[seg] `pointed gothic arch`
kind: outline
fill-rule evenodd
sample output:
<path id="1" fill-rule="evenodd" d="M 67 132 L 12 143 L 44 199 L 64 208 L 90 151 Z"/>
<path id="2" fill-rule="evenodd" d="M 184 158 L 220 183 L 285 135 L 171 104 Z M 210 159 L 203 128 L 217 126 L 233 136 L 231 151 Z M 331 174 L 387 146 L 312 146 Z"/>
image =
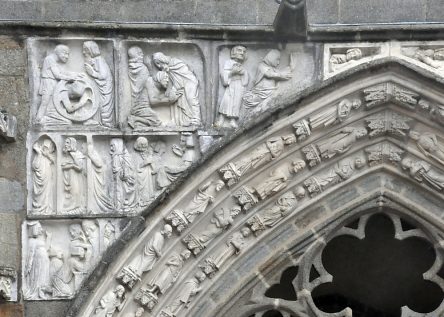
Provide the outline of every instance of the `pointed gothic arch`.
<path id="1" fill-rule="evenodd" d="M 388 59 L 363 73 L 362 69 L 345 72 L 341 80 L 330 79 L 317 89 L 311 88 L 297 97 L 290 91 L 277 96 L 270 102 L 275 112 L 264 114 L 231 137 L 210 156 L 191 172 L 184 183 L 169 197 L 162 197 L 157 208 L 145 213 L 145 219 L 135 218 L 114 249 L 110 251 L 80 292 L 68 316 L 98 316 L 108 309 L 115 312 L 113 316 L 133 316 L 138 306 L 156 316 L 226 316 L 234 311 L 243 317 L 269 309 L 281 309 L 284 313 L 311 316 L 349 316 L 349 310 L 327 315 L 316 310 L 300 271 L 295 281 L 299 300 L 294 303 L 277 299 L 264 299 L 264 291 L 278 279 L 283 268 L 292 265 L 298 266 L 306 250 L 317 244 L 325 245 L 329 237 L 340 231 L 354 216 L 379 212 L 384 206 L 391 209 L 386 214 L 404 217 L 422 228 L 422 233 L 436 249 L 437 260 L 424 277 L 437 283 L 443 289 L 444 281 L 436 274 L 441 265 L 441 243 L 444 223 L 441 219 L 444 184 L 444 108 L 440 104 L 444 97 L 443 85 L 433 79 L 433 75 Z M 404 310 L 403 316 L 437 316 Z M 441 313 L 444 309 L 443 301 L 432 313 Z M 122 287 L 126 290 L 122 299 L 116 295 Z M 406 232 L 397 229 L 398 239 Z M 329 279 L 328 274 L 319 274 L 321 278 Z M 170 238 L 168 231 L 172 226 L 174 232 Z"/>

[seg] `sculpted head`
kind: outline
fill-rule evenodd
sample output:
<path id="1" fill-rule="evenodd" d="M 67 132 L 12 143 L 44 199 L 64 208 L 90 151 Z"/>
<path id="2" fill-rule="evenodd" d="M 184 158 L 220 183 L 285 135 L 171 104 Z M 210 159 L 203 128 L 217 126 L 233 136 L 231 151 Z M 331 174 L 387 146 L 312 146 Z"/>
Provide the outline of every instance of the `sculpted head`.
<path id="1" fill-rule="evenodd" d="M 147 151 L 149 147 L 149 143 L 147 139 L 144 137 L 138 137 L 135 142 L 134 145 L 134 149 L 139 152 L 143 152 Z"/>
<path id="2" fill-rule="evenodd" d="M 46 154 L 50 154 L 55 152 L 55 147 L 54 143 L 50 140 L 48 139 L 44 139 L 42 143 L 42 152 Z"/>
<path id="3" fill-rule="evenodd" d="M 64 145 L 63 150 L 64 153 L 73 152 L 77 150 L 77 143 L 76 139 L 72 137 L 68 137 L 65 141 Z"/>
<path id="4" fill-rule="evenodd" d="M 442 60 L 440 61 L 444 60 L 444 48 L 440 48 L 435 50 L 433 55 L 433 59 L 438 60 Z"/>
<path id="5" fill-rule="evenodd" d="M 301 186 L 297 186 L 294 191 L 294 194 L 299 201 L 301 199 L 304 198 L 306 193 L 304 188 Z"/>
<path id="6" fill-rule="evenodd" d="M 356 136 L 357 138 L 361 138 L 367 135 L 368 134 L 368 130 L 367 132 L 366 128 L 358 128 L 356 131 Z"/>
<path id="7" fill-rule="evenodd" d="M 145 312 L 144 308 L 140 307 L 136 310 L 135 315 L 135 317 L 142 317 L 144 312 Z"/>
<path id="8" fill-rule="evenodd" d="M 279 66 L 281 57 L 281 55 L 280 51 L 276 49 L 273 49 L 269 51 L 266 56 L 265 56 L 263 61 L 268 65 L 274 67 L 275 67 Z"/>
<path id="9" fill-rule="evenodd" d="M 287 134 L 289 135 L 284 135 L 282 138 L 283 141 L 285 145 L 288 145 L 296 143 L 297 141 L 296 135 L 292 134 Z"/>
<path id="10" fill-rule="evenodd" d="M 351 48 L 346 51 L 346 60 L 349 61 L 353 60 L 357 60 L 361 58 L 362 58 L 362 53 L 361 49 L 357 48 Z"/>
<path id="11" fill-rule="evenodd" d="M 172 233 L 172 227 L 168 224 L 166 224 L 161 232 L 165 237 L 171 237 Z"/>
<path id="12" fill-rule="evenodd" d="M 128 49 L 128 56 L 130 60 L 137 60 L 141 59 L 143 61 L 144 54 L 141 48 L 137 46 L 133 46 Z"/>
<path id="13" fill-rule="evenodd" d="M 355 168 L 359 169 L 365 166 L 366 162 L 365 158 L 364 158 L 361 156 L 357 156 L 356 158 L 355 156 L 354 164 Z"/>
<path id="14" fill-rule="evenodd" d="M 291 165 L 291 170 L 289 170 L 293 173 L 297 173 L 302 170 L 306 167 L 306 162 L 304 160 L 300 159 L 293 161 Z"/>
<path id="15" fill-rule="evenodd" d="M 412 167 L 413 163 L 413 161 L 409 158 L 405 158 L 401 161 L 401 165 L 404 170 L 410 169 Z"/>
<path id="16" fill-rule="evenodd" d="M 420 136 L 420 133 L 416 131 L 413 130 L 409 132 L 409 137 L 414 140 L 416 141 L 419 140 Z"/>
<path id="17" fill-rule="evenodd" d="M 168 74 L 164 71 L 159 71 L 155 76 L 155 81 L 159 83 L 164 89 L 167 89 L 169 85 L 169 81 L 170 82 Z"/>
<path id="18" fill-rule="evenodd" d="M 201 283 L 206 279 L 206 275 L 201 271 L 198 271 L 195 275 L 195 277 L 197 280 L 198 281 Z"/>
<path id="19" fill-rule="evenodd" d="M 110 152 L 112 155 L 115 154 L 119 154 L 123 152 L 123 146 L 124 148 L 123 141 L 124 140 L 117 138 L 112 138 L 110 142 Z"/>
<path id="20" fill-rule="evenodd" d="M 60 44 L 55 47 L 54 51 L 57 57 L 59 62 L 66 63 L 68 60 L 70 51 L 68 47 L 68 46 Z"/>
<path id="21" fill-rule="evenodd" d="M 156 52 L 158 53 L 154 53 L 152 57 L 154 65 L 159 69 L 162 70 L 167 66 L 168 66 L 170 58 L 161 52 Z"/>
<path id="22" fill-rule="evenodd" d="M 182 251 L 180 255 L 183 260 L 186 260 L 190 258 L 191 254 L 191 253 L 188 249 L 183 251 Z"/>
<path id="23" fill-rule="evenodd" d="M 34 238 L 39 236 L 43 234 L 43 229 L 40 222 L 38 221 L 31 221 L 33 222 L 28 222 L 28 225 L 30 229 L 30 236 Z"/>
<path id="24" fill-rule="evenodd" d="M 234 46 L 231 50 L 230 55 L 231 59 L 232 59 L 239 63 L 243 63 L 246 59 L 246 55 L 247 51 L 246 47 L 239 45 L 238 46 Z"/>
<path id="25" fill-rule="evenodd" d="M 118 298 L 122 298 L 125 292 L 125 290 L 123 286 L 122 285 L 118 285 L 115 289 L 114 291 L 116 295 Z"/>
<path id="26" fill-rule="evenodd" d="M 241 230 L 241 233 L 243 237 L 247 237 L 251 235 L 250 234 L 253 232 L 249 229 L 251 228 L 245 227 L 244 226 Z"/>
<path id="27" fill-rule="evenodd" d="M 352 102 L 352 108 L 356 110 L 357 109 L 359 109 L 362 104 L 362 101 L 359 99 L 354 99 Z"/>
<path id="28" fill-rule="evenodd" d="M 84 55 L 85 56 L 93 58 L 99 56 L 100 56 L 100 51 L 99 47 L 97 43 L 93 41 L 87 41 L 83 43 L 83 47 L 82 52 Z"/>
<path id="29" fill-rule="evenodd" d="M 95 222 L 96 221 L 90 220 L 84 220 L 82 223 L 82 227 L 87 237 L 92 237 L 97 231 L 98 227 Z"/>

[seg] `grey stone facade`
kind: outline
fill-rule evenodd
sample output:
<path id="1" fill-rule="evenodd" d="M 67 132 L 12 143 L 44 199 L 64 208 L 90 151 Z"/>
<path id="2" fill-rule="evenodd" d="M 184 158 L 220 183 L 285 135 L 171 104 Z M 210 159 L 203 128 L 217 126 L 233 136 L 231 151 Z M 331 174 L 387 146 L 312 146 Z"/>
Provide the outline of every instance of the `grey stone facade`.
<path id="1" fill-rule="evenodd" d="M 154 316 L 169 317 L 262 316 L 275 310 L 286 316 L 351 316 L 357 306 L 350 305 L 333 312 L 322 311 L 319 301 L 319 288 L 335 279 L 322 255 L 336 238 L 348 235 L 363 241 L 377 214 L 390 220 L 395 241 L 425 240 L 433 257 L 422 278 L 434 287 L 432 294 L 443 292 L 442 210 L 444 183 L 444 78 L 444 1 L 249 0 L 245 1 L 29 1 L 2 1 L 0 15 L 0 199 L 0 316 L 13 317 L 59 316 L 112 317 Z M 269 297 L 271 286 L 281 283 L 281 272 L 290 267 L 298 267 L 290 288 L 297 298 Z M 439 317 L 444 313 L 444 296 L 421 313 L 413 306 L 399 307 L 399 316 Z"/>

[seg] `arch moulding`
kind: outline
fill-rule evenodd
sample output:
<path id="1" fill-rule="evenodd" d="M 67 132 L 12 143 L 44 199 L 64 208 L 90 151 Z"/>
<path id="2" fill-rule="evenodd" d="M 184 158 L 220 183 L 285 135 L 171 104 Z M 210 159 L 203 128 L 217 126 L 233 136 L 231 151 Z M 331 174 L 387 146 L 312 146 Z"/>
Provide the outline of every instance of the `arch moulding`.
<path id="1" fill-rule="evenodd" d="M 340 75 L 343 79 L 330 78 L 319 88 L 311 88 L 297 97 L 289 90 L 270 101 L 272 111 L 252 120 L 228 140 L 215 146 L 215 150 L 186 176 L 186 181 L 152 210 L 146 212 L 144 219 L 134 218 L 130 226 L 82 288 L 68 316 L 210 316 L 260 316 L 268 310 L 277 309 L 284 316 L 351 316 L 352 308 L 345 308 L 333 313 L 322 312 L 313 301 L 312 293 L 320 284 L 332 282 L 333 276 L 323 267 L 321 256 L 323 248 L 334 238 L 343 235 L 364 239 L 366 225 L 374 214 L 383 213 L 392 223 L 396 240 L 420 239 L 432 244 L 435 258 L 430 268 L 424 271 L 423 278 L 444 292 L 444 280 L 440 276 L 444 227 L 442 207 L 444 200 L 444 108 L 441 104 L 444 99 L 443 84 L 433 79 L 432 75 L 389 60 L 366 70 L 349 71 Z M 270 287 L 279 283 L 283 269 L 296 266 L 297 273 L 292 283 L 295 293 L 295 299 L 270 298 L 265 295 Z M 417 312 L 407 306 L 400 307 L 403 316 L 438 316 L 444 312 L 444 300 L 430 312 Z M 318 277 L 310 274 L 314 266 Z"/>

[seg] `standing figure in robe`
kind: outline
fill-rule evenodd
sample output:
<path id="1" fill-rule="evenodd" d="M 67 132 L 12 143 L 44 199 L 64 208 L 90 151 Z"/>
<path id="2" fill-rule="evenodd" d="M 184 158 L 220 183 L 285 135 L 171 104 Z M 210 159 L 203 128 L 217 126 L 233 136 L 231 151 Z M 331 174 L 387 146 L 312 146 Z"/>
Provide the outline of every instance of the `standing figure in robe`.
<path id="1" fill-rule="evenodd" d="M 404 170 L 410 170 L 410 176 L 417 180 L 417 181 L 421 182 L 425 181 L 429 185 L 437 190 L 442 191 L 444 188 L 444 174 L 439 172 L 432 168 L 431 164 L 425 161 L 420 160 L 415 162 L 410 158 L 405 158 L 401 161 L 401 165 Z"/>
<path id="2" fill-rule="evenodd" d="M 348 151 L 354 143 L 356 143 L 358 139 L 362 138 L 368 134 L 366 128 L 354 127 L 344 127 L 339 133 L 334 136 L 327 139 L 317 144 L 321 157 L 325 159 L 329 159 L 333 157 L 338 154 L 342 154 Z"/>
<path id="3" fill-rule="evenodd" d="M 292 73 L 291 69 L 286 69 L 282 71 L 278 70 L 279 63 L 280 65 L 281 54 L 279 50 L 274 49 L 269 51 L 260 64 L 259 64 L 254 82 L 253 88 L 245 93 L 243 99 L 243 103 L 246 108 L 254 108 L 263 104 L 266 100 L 270 98 L 273 93 L 277 88 L 277 81 L 285 81 L 292 78 Z"/>
<path id="4" fill-rule="evenodd" d="M 61 164 L 61 166 L 63 173 L 65 199 L 63 205 L 66 211 L 74 213 L 82 213 L 85 209 L 85 183 L 86 161 L 85 155 L 77 149 L 77 140 L 72 137 L 67 137 L 62 151 L 65 155 L 64 159 Z"/>
<path id="5" fill-rule="evenodd" d="M 113 123 L 114 97 L 114 91 L 113 76 L 109 65 L 101 54 L 98 44 L 93 41 L 87 41 L 83 43 L 83 54 L 85 58 L 85 62 L 84 66 L 87 74 L 93 78 L 96 84 L 100 97 L 100 103 L 99 107 L 101 124 L 106 127 L 112 127 Z"/>
<path id="6" fill-rule="evenodd" d="M 107 189 L 106 187 L 105 172 L 106 167 L 103 160 L 94 148 L 92 144 L 87 144 L 87 155 L 90 160 L 93 171 L 93 195 L 97 205 L 102 211 L 107 212 L 113 210 L 113 204 Z"/>
<path id="7" fill-rule="evenodd" d="M 153 150 L 148 141 L 145 137 L 138 137 L 134 144 L 134 149 L 139 155 L 136 162 L 137 190 L 137 195 L 138 203 L 139 207 L 144 207 L 148 205 L 154 198 L 155 194 L 155 184 L 153 164 L 154 164 Z"/>
<path id="8" fill-rule="evenodd" d="M 116 311 L 121 311 L 125 303 L 125 290 L 123 286 L 119 285 L 114 289 L 109 290 L 100 300 L 99 305 L 95 309 L 94 316 L 99 317 L 112 317 Z"/>
<path id="9" fill-rule="evenodd" d="M 114 138 L 110 140 L 110 152 L 112 159 L 112 171 L 115 184 L 116 200 L 115 205 L 117 210 L 129 211 L 130 209 L 135 207 L 136 203 L 136 181 L 130 155 L 124 144 L 122 139 Z"/>
<path id="10" fill-rule="evenodd" d="M 199 96 L 199 82 L 196 76 L 189 66 L 179 59 L 167 56 L 161 52 L 156 52 L 152 57 L 154 65 L 160 70 L 164 71 L 168 74 L 173 87 L 178 91 L 184 92 L 177 100 L 177 106 L 180 110 L 175 113 L 177 114 L 176 123 L 181 126 L 201 125 L 201 118 Z"/>
<path id="11" fill-rule="evenodd" d="M 26 287 L 24 291 L 24 298 L 30 300 L 47 299 L 52 290 L 51 286 L 49 249 L 51 244 L 51 234 L 44 231 L 39 221 L 35 221 L 31 222 L 28 222 L 29 232 L 29 236 L 24 276 L 25 278 Z"/>
<path id="12" fill-rule="evenodd" d="M 44 139 L 41 146 L 37 141 L 34 145 L 33 148 L 36 153 L 32 162 L 33 180 L 33 193 L 32 208 L 34 213 L 51 214 L 54 212 L 55 170 L 55 145 L 50 139 Z"/>
<path id="13" fill-rule="evenodd" d="M 142 49 L 136 46 L 134 46 L 128 49 L 128 55 L 129 59 L 128 64 L 129 69 L 128 74 L 131 82 L 132 104 L 130 115 L 128 117 L 128 125 L 133 129 L 145 126 L 151 126 L 156 127 L 161 125 L 162 123 L 158 115 L 151 107 L 149 96 L 149 92 L 147 86 L 147 82 L 150 77 L 149 71 L 147 67 L 144 63 L 144 55 Z"/>
<path id="14" fill-rule="evenodd" d="M 409 136 L 415 141 L 417 146 L 424 155 L 428 157 L 431 157 L 443 165 L 444 165 L 444 146 L 438 142 L 438 140 L 435 134 L 428 132 L 424 132 L 420 133 L 416 131 L 410 131 Z"/>
<path id="15" fill-rule="evenodd" d="M 231 49 L 230 60 L 226 61 L 224 65 L 224 68 L 221 74 L 221 80 L 225 90 L 219 109 L 219 116 L 215 125 L 221 127 L 224 123 L 225 118 L 230 120 L 230 127 L 237 128 L 237 120 L 240 114 L 240 110 L 244 93 L 249 81 L 249 76 L 247 71 L 242 67 L 246 59 L 246 48 L 243 46 L 236 46 Z"/>
<path id="16" fill-rule="evenodd" d="M 310 126 L 312 130 L 328 127 L 334 124 L 342 122 L 350 115 L 352 109 L 358 109 L 361 105 L 361 100 L 357 99 L 352 100 L 344 99 L 337 105 L 332 106 L 324 111 L 317 114 L 311 116 L 309 119 Z"/>

